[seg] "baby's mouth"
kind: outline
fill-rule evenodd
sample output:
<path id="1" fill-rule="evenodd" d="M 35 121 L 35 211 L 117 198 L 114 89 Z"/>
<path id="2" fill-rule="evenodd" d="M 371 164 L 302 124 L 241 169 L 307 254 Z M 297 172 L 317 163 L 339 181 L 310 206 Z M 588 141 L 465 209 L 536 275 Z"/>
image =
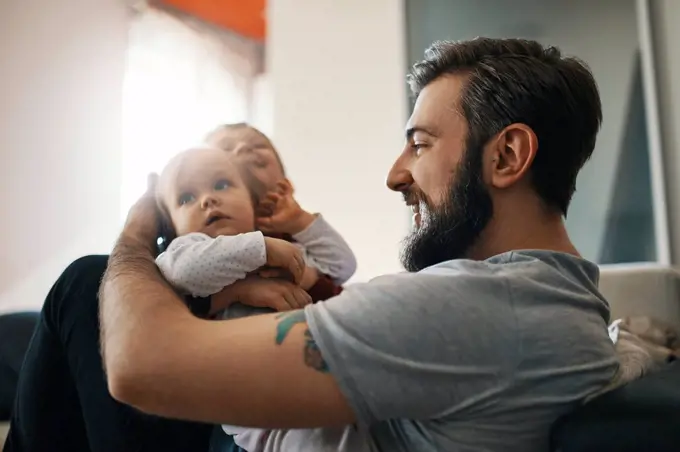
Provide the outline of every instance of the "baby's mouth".
<path id="1" fill-rule="evenodd" d="M 209 216 L 206 221 L 205 225 L 208 226 L 218 221 L 225 219 L 229 219 L 230 217 L 226 215 L 219 213 L 214 213 Z"/>

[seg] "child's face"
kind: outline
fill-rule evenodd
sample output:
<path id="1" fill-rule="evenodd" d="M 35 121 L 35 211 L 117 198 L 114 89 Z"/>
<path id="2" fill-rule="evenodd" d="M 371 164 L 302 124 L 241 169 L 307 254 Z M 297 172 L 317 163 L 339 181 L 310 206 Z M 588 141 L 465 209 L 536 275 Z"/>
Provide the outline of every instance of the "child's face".
<path id="1" fill-rule="evenodd" d="M 193 149 L 182 154 L 170 163 L 161 177 L 160 187 L 162 200 L 167 208 L 176 233 L 179 236 L 194 232 L 201 232 L 213 237 L 221 235 L 232 235 L 255 231 L 255 218 L 251 195 L 235 165 L 228 154 L 218 149 Z"/>
<path id="2" fill-rule="evenodd" d="M 282 167 L 272 144 L 264 135 L 249 127 L 238 128 L 221 130 L 210 138 L 211 144 L 233 154 L 240 163 L 246 165 L 253 175 L 269 190 L 275 189 L 277 183 L 285 178 Z"/>

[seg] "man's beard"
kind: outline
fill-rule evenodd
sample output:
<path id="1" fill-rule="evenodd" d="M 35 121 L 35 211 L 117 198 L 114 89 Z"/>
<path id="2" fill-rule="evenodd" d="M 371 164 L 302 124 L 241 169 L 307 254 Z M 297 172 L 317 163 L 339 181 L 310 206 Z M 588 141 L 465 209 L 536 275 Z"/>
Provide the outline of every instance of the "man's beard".
<path id="1" fill-rule="evenodd" d="M 426 194 L 416 188 L 404 194 L 407 201 L 421 203 L 421 224 L 404 241 L 400 261 L 407 271 L 416 272 L 433 265 L 453 259 L 464 258 L 471 247 L 491 220 L 493 213 L 493 205 L 492 200 L 482 178 L 482 148 L 468 147 L 449 184 L 448 193 L 442 205 L 435 207 Z M 427 215 L 422 209 L 424 203 L 427 207 Z"/>

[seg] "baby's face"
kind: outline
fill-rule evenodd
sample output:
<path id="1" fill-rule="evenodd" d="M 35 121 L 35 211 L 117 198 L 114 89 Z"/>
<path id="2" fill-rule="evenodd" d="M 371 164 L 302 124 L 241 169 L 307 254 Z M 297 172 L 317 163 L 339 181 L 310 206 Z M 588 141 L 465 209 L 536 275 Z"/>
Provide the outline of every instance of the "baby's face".
<path id="1" fill-rule="evenodd" d="M 201 232 L 213 237 L 221 235 L 232 235 L 255 231 L 254 210 L 250 193 L 234 163 L 228 154 L 218 149 L 192 149 L 175 158 L 164 171 L 160 183 L 160 195 L 169 212 L 176 234 L 180 236 L 194 232 Z"/>
<path id="2" fill-rule="evenodd" d="M 245 164 L 255 178 L 269 190 L 275 189 L 278 182 L 285 178 L 282 168 L 272 144 L 266 137 L 250 128 L 245 128 L 223 130 L 211 138 L 211 144 L 233 154 L 240 164 Z"/>

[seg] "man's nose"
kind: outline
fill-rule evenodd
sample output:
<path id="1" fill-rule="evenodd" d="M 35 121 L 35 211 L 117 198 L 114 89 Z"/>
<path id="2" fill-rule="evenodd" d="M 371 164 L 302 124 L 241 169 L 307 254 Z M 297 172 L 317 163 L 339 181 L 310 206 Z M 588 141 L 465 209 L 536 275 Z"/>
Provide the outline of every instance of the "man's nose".
<path id="1" fill-rule="evenodd" d="M 400 157 L 395 163 L 390 170 L 387 177 L 386 184 L 391 190 L 401 192 L 407 191 L 410 188 L 414 181 L 411 173 L 408 167 L 404 163 Z"/>

